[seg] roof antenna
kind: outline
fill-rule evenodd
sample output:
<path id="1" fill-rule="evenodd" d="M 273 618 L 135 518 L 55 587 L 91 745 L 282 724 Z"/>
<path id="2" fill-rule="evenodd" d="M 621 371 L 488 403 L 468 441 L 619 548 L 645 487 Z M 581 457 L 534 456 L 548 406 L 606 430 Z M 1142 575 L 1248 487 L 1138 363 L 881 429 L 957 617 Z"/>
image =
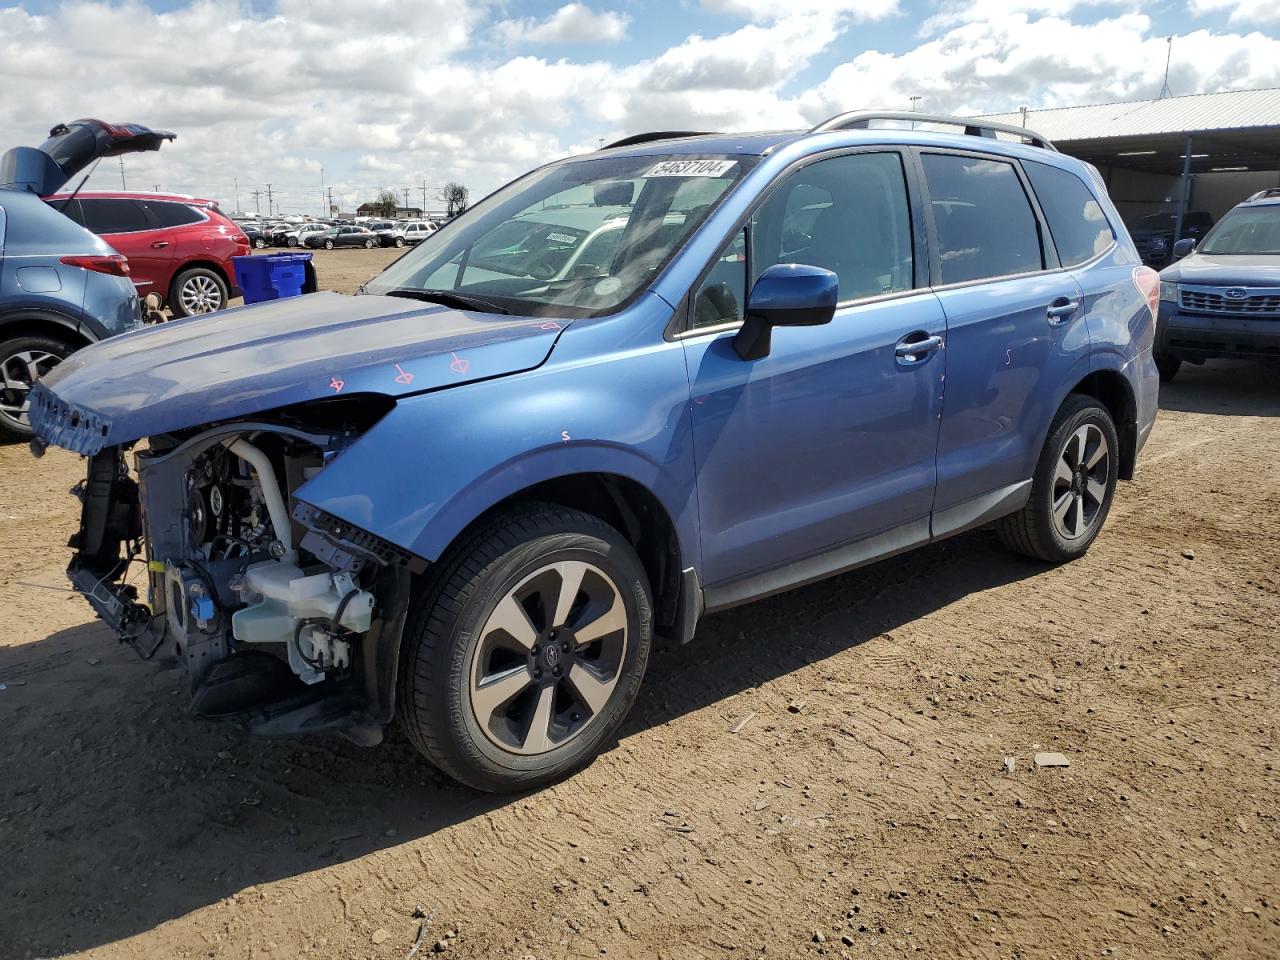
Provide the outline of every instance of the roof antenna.
<path id="1" fill-rule="evenodd" d="M 1171 98 L 1172 94 L 1168 82 L 1173 36 L 1166 37 L 1167 43 L 1167 49 L 1166 66 L 1164 76 L 1164 82 L 1157 99 Z"/>

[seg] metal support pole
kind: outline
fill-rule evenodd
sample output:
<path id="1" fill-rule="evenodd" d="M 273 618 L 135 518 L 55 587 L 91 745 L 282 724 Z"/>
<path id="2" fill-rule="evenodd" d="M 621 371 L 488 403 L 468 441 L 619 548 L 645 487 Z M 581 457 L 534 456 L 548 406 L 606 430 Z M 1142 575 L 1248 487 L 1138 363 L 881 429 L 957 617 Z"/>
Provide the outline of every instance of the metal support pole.
<path id="1" fill-rule="evenodd" d="M 1174 238 L 1175 243 L 1182 238 L 1182 232 L 1184 219 L 1188 202 L 1190 186 L 1190 172 L 1192 152 L 1192 136 L 1188 133 L 1185 143 L 1185 149 L 1178 207 Z"/>

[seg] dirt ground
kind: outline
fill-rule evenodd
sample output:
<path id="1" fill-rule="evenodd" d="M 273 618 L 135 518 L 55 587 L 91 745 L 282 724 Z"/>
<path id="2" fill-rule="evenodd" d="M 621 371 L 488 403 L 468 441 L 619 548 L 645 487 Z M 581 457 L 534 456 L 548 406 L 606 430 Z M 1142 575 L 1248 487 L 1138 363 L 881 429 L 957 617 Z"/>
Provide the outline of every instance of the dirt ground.
<path id="1" fill-rule="evenodd" d="M 1134 483 L 1123 484 L 1101 540 L 1084 560 L 1056 569 L 1012 557 L 983 531 L 704 621 L 694 645 L 656 651 L 641 698 L 616 743 L 587 770 L 553 788 L 515 798 L 479 796 L 444 780 L 396 734 L 374 751 L 327 739 L 270 741 L 184 716 L 179 674 L 119 646 L 78 597 L 61 591 L 80 461 L 56 450 L 36 462 L 21 445 L 0 449 L 0 958 L 405 958 L 420 928 L 416 907 L 432 916 L 418 958 L 437 950 L 455 958 L 1004 957 L 1280 957 L 1280 379 L 1275 370 L 1214 363 L 1185 371 L 1163 394 L 1161 416 Z M 349 290 L 396 254 L 360 251 L 316 254 L 324 284 Z M 1035 769 L 1038 750 L 1064 752 L 1069 768 Z"/>

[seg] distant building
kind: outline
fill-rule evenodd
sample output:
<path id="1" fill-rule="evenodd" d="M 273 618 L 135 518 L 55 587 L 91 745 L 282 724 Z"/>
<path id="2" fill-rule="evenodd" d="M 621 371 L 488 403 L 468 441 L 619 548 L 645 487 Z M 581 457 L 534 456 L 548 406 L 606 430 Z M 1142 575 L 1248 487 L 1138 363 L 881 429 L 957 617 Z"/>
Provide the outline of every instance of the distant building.
<path id="1" fill-rule="evenodd" d="M 397 206 L 392 217 L 396 219 L 420 219 L 423 212 L 421 207 L 403 207 Z M 375 216 L 379 215 L 377 204 L 369 203 L 363 203 L 357 209 L 356 216 Z"/>

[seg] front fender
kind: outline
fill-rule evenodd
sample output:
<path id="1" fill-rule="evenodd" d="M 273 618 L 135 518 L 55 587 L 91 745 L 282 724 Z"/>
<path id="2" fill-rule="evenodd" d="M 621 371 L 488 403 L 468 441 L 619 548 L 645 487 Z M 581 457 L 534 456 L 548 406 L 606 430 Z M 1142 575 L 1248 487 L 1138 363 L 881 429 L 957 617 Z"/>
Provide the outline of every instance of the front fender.
<path id="1" fill-rule="evenodd" d="M 575 362 L 573 345 L 555 351 L 562 358 L 533 371 L 401 399 L 392 411 L 295 493 L 297 498 L 433 562 L 463 529 L 493 505 L 537 483 L 577 474 L 610 474 L 630 479 L 652 492 L 664 506 L 676 530 L 684 567 L 697 562 L 696 505 L 687 376 L 679 343 L 660 342 Z M 576 337 L 596 337 L 586 329 Z M 565 339 L 576 336 L 571 326 Z"/>

